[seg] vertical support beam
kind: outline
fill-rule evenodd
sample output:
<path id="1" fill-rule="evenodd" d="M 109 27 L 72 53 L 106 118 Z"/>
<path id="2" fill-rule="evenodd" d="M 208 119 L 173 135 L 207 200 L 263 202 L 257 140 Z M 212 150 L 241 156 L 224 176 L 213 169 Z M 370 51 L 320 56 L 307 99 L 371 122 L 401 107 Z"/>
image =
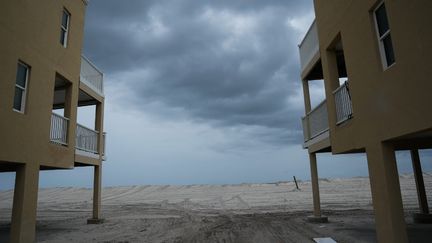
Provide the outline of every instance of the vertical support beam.
<path id="1" fill-rule="evenodd" d="M 327 49 L 324 56 L 322 56 L 323 69 L 325 89 L 326 93 L 327 107 L 329 123 L 330 134 L 334 134 L 334 131 L 336 127 L 336 106 L 334 97 L 333 92 L 335 90 L 339 87 L 339 76 L 337 63 L 336 54 L 333 49 Z"/>
<path id="2" fill-rule="evenodd" d="M 104 108 L 104 102 L 103 102 L 96 104 L 95 121 L 95 130 L 99 132 L 98 137 L 98 151 L 99 155 L 102 155 L 103 137 L 103 126 Z"/>
<path id="3" fill-rule="evenodd" d="M 99 224 L 105 222 L 101 217 L 101 192 L 102 170 L 102 148 L 104 143 L 103 138 L 103 128 L 104 106 L 104 101 L 96 103 L 95 126 L 95 130 L 99 132 L 98 137 L 98 146 L 97 150 L 99 154 L 99 164 L 94 166 L 94 170 L 93 201 L 93 214 L 92 218 L 87 220 L 87 224 Z"/>
<path id="4" fill-rule="evenodd" d="M 94 168 L 94 174 L 93 195 L 93 214 L 92 218 L 87 220 L 88 225 L 89 224 L 98 224 L 103 223 L 103 219 L 101 219 L 101 213 L 100 215 L 101 207 L 101 187 L 102 165 L 95 165 Z"/>
<path id="5" fill-rule="evenodd" d="M 310 96 L 309 85 L 308 80 L 302 80 L 302 83 L 304 96 L 305 114 L 308 114 L 311 110 L 311 105 Z"/>
<path id="6" fill-rule="evenodd" d="M 68 84 L 65 88 L 65 98 L 64 111 L 64 115 L 66 118 L 70 118 L 72 114 L 73 106 L 72 108 L 73 91 L 72 89 L 73 85 L 69 83 Z"/>
<path id="7" fill-rule="evenodd" d="M 311 105 L 310 96 L 309 85 L 308 80 L 302 80 L 302 86 L 304 95 L 305 115 L 304 120 L 305 118 L 306 123 L 306 125 L 302 119 L 303 127 L 304 130 L 303 130 L 305 141 L 309 140 L 311 132 L 310 131 L 310 124 L 308 114 L 311 110 Z"/>
<path id="8" fill-rule="evenodd" d="M 413 149 L 410 151 L 411 155 L 414 173 L 418 198 L 419 205 L 420 209 L 420 213 L 414 213 L 413 215 L 413 219 L 415 223 L 430 224 L 432 224 L 432 214 L 430 214 L 428 205 L 426 192 L 423 177 L 419 153 L 417 149 Z"/>
<path id="9" fill-rule="evenodd" d="M 39 163 L 27 163 L 27 164 L 18 166 L 16 173 L 14 195 L 13 201 L 12 218 L 10 236 L 10 242 L 17 243 L 22 243 L 35 242 L 36 215 L 37 209 L 38 186 L 39 178 Z"/>
<path id="10" fill-rule="evenodd" d="M 79 85 L 78 85 L 74 83 L 69 83 L 66 88 L 64 114 L 65 117 L 69 118 L 68 127 L 68 129 L 67 142 L 70 148 L 75 148 L 76 137 L 75 136 L 76 132 L 77 114 L 77 108 L 79 92 Z"/>
<path id="11" fill-rule="evenodd" d="M 95 219 L 99 219 L 100 217 L 101 196 L 101 178 L 102 166 L 94 166 L 94 182 L 93 201 L 93 218 Z"/>
<path id="12" fill-rule="evenodd" d="M 315 217 L 319 217 L 321 216 L 320 197 L 319 188 L 319 184 L 318 179 L 319 181 L 317 166 L 316 154 L 314 153 L 310 153 L 309 156 L 310 160 L 311 180 L 313 196 L 314 211 L 314 215 Z"/>
<path id="13" fill-rule="evenodd" d="M 420 208 L 420 213 L 425 214 L 429 214 L 429 211 L 427 199 L 425 188 L 422 171 L 420 159 L 418 149 L 414 149 L 410 151 L 411 155 L 414 173 L 417 191 L 418 196 L 418 200 Z"/>
<path id="14" fill-rule="evenodd" d="M 404 217 L 401 193 L 400 188 L 399 177 L 394 149 L 391 145 L 379 143 L 366 147 L 367 156 L 370 181 L 375 217 L 378 242 L 383 243 L 404 243 L 408 242 L 406 227 Z"/>
<path id="15" fill-rule="evenodd" d="M 309 222 L 320 222 L 318 223 L 328 222 L 327 217 L 323 217 L 321 214 L 320 198 L 318 176 L 316 153 L 309 153 L 310 162 L 311 176 L 311 180 L 313 197 L 314 213 L 312 217 L 308 217 Z"/>

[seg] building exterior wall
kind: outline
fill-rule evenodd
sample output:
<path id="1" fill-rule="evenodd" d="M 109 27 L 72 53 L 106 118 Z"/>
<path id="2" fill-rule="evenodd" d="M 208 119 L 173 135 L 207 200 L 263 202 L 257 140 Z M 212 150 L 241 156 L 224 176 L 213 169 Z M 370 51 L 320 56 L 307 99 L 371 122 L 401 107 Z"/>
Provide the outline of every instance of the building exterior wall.
<path id="1" fill-rule="evenodd" d="M 103 74 L 86 59 L 81 56 L 83 37 L 86 0 L 16 0 L 0 2 L 0 172 L 15 171 L 15 183 L 10 235 L 10 242 L 35 242 L 35 236 L 39 171 L 46 169 L 68 169 L 77 166 L 94 166 L 93 216 L 87 223 L 101 223 L 100 213 L 101 199 L 101 178 L 102 162 L 104 158 L 103 123 L 104 98 L 103 91 Z M 14 101 L 17 77 L 18 63 L 23 63 L 29 67 L 24 110 L 20 112 L 16 111 Z M 95 105 L 95 128 L 91 129 L 81 126 L 77 130 L 77 107 L 87 105 Z M 61 42 L 62 21 L 64 10 L 68 13 L 66 45 Z M 63 109 L 64 116 L 57 115 L 53 116 L 53 110 Z M 59 121 L 52 124 L 52 116 Z M 88 72 L 97 73 L 97 78 L 92 78 L 93 74 Z"/>
<path id="2" fill-rule="evenodd" d="M 1 150 L 0 161 L 24 163 L 38 163 L 42 166 L 50 166 L 58 168 L 72 168 L 74 163 L 75 149 L 75 137 L 68 134 L 68 146 L 61 146 L 50 143 L 50 129 L 54 90 L 54 86 L 56 74 L 61 75 L 71 83 L 71 100 L 69 130 L 69 134 L 75 134 L 77 105 L 78 101 L 80 66 L 86 2 L 79 0 L 58 0 L 54 1 L 46 0 L 37 1 L 29 0 L 18 0 L 14 1 L 2 1 L 0 9 L 0 116 L 0 146 Z M 12 110 L 17 67 L 18 61 L 23 62 L 31 67 L 28 84 L 25 110 L 23 114 Z M 60 42 L 60 28 L 63 9 L 66 9 L 71 14 L 67 48 L 63 47 Z"/>
<path id="3" fill-rule="evenodd" d="M 430 111 L 432 102 L 432 83 L 431 79 L 432 73 L 430 61 L 432 54 L 432 27 L 430 29 L 432 2 L 427 0 L 417 1 L 385 1 L 396 61 L 394 65 L 384 70 L 381 61 L 374 19 L 373 10 L 383 1 L 369 0 L 360 1 L 352 0 L 315 0 L 316 23 L 318 28 L 319 42 L 324 75 L 329 118 L 331 144 L 333 153 L 342 153 L 366 148 L 368 144 L 396 139 L 400 137 L 432 129 L 432 115 Z M 335 106 L 333 92 L 338 86 L 334 57 L 329 48 L 339 36 L 342 41 L 353 107 L 353 118 L 340 125 L 336 126 Z"/>
<path id="4" fill-rule="evenodd" d="M 305 144 L 309 152 L 311 167 L 311 180 L 313 184 L 314 212 L 313 220 L 321 222 L 328 219 L 321 216 L 316 158 L 316 153 L 330 151 L 334 154 L 342 153 L 365 152 L 367 157 L 377 237 L 378 242 L 408 242 L 408 237 L 402 201 L 395 150 L 411 150 L 414 167 L 419 167 L 415 172 L 416 184 L 418 195 L 420 204 L 427 205 L 424 184 L 420 183 L 422 174 L 418 153 L 419 149 L 432 148 L 432 115 L 430 111 L 432 103 L 432 90 L 430 58 L 432 54 L 432 16 L 429 12 L 432 8 L 432 2 L 424 0 L 415 1 L 377 0 L 314 0 L 320 61 L 301 65 L 312 68 L 302 70 L 302 79 L 305 98 L 305 111 L 310 112 L 309 81 L 324 78 L 329 129 L 330 133 L 323 139 L 318 136 L 310 137 L 312 114 L 320 114 L 318 109 L 311 111 L 303 121 L 307 137 Z M 375 11 L 384 1 L 391 36 L 395 62 L 388 67 L 384 66 L 375 20 Z M 338 96 L 339 119 L 336 115 L 335 91 Z M 422 207 L 422 217 L 429 217 L 427 206 Z M 348 77 L 348 83 L 340 85 L 340 78 Z M 314 122 L 328 123 L 322 116 Z M 308 51 L 301 46 L 300 52 Z"/>

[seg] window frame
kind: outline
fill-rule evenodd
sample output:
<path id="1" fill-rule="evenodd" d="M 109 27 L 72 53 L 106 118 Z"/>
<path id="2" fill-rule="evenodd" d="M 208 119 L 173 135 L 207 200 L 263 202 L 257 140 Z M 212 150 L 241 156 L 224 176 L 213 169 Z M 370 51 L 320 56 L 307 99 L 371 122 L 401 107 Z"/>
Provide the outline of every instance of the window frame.
<path id="1" fill-rule="evenodd" d="M 70 27 L 70 23 L 71 15 L 69 11 L 65 8 L 63 8 L 60 24 L 61 26 L 60 44 L 65 48 L 67 48 L 68 42 L 69 31 Z M 66 13 L 67 18 L 66 27 L 63 26 L 63 17 Z M 63 44 L 62 41 L 62 37 L 64 38 L 63 40 Z M 63 30 L 64 32 L 64 37 L 63 36 Z"/>
<path id="2" fill-rule="evenodd" d="M 380 52 L 381 62 L 384 70 L 386 70 L 396 64 L 395 52 L 394 51 L 393 40 L 391 39 L 392 48 L 394 61 L 389 65 L 387 60 L 385 47 L 384 44 L 384 39 L 389 36 L 391 31 L 390 24 L 389 22 L 388 25 L 388 30 L 386 31 L 380 36 L 377 16 L 376 14 L 378 9 L 383 5 L 385 5 L 385 1 L 382 1 L 377 4 L 377 6 L 373 9 L 372 13 L 374 21 L 376 36 L 377 36 L 379 52 Z M 387 23 L 388 22 L 387 9 L 386 7 L 385 10 L 386 15 L 387 19 Z"/>
<path id="3" fill-rule="evenodd" d="M 21 61 L 18 61 L 17 69 L 18 71 L 19 65 L 23 66 L 26 70 L 25 77 L 25 87 L 23 87 L 17 83 L 17 80 L 15 80 L 14 91 L 15 92 L 16 87 L 22 91 L 21 102 L 21 106 L 19 110 L 15 109 L 15 105 L 13 102 L 13 111 L 24 114 L 25 112 L 26 103 L 28 90 L 28 87 L 30 72 L 31 67 L 27 64 Z M 14 99 L 15 101 L 15 96 L 16 94 L 14 92 Z"/>

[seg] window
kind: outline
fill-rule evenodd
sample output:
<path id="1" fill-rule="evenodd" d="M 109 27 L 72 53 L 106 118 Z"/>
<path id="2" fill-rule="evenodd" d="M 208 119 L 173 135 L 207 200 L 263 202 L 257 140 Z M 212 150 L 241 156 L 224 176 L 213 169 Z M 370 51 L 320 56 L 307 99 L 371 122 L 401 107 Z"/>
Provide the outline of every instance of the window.
<path id="1" fill-rule="evenodd" d="M 20 112 L 24 112 L 26 96 L 26 92 L 27 90 L 29 73 L 30 67 L 27 65 L 23 63 L 19 62 L 18 64 L 17 71 L 15 89 L 15 93 L 13 105 L 13 109 L 16 111 Z"/>
<path id="2" fill-rule="evenodd" d="M 375 10 L 374 15 L 377 32 L 381 57 L 383 64 L 384 68 L 390 67 L 391 65 L 395 63 L 395 58 L 394 53 L 388 20 L 385 5 L 383 1 Z"/>
<path id="3" fill-rule="evenodd" d="M 61 28 L 60 43 L 64 46 L 62 47 L 67 47 L 68 36 L 70 20 L 70 13 L 66 10 L 64 9 L 62 15 L 61 24 Z"/>

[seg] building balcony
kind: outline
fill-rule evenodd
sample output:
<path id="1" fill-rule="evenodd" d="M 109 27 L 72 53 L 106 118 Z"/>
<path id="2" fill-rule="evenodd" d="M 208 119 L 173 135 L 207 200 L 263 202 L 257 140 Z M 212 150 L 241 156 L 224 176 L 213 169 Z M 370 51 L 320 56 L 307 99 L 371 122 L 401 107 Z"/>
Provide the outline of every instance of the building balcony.
<path id="1" fill-rule="evenodd" d="M 52 114 L 51 119 L 50 140 L 53 143 L 61 145 L 67 145 L 67 135 L 69 119 L 60 115 L 53 113 Z"/>
<path id="2" fill-rule="evenodd" d="M 304 135 L 304 148 L 307 148 L 311 145 L 319 142 L 325 139 L 329 138 L 329 123 L 327 107 L 327 100 L 324 100 L 302 118 L 303 131 Z M 347 121 L 353 117 L 353 113 L 351 97 L 350 95 L 348 82 L 346 82 L 336 89 L 333 93 L 335 101 L 336 115 L 336 125 L 339 125 Z"/>
<path id="3" fill-rule="evenodd" d="M 353 112 L 351 97 L 349 90 L 349 86 L 347 81 L 345 81 L 343 85 L 342 85 L 334 91 L 333 92 L 336 108 L 336 125 L 338 125 L 352 118 Z"/>
<path id="4" fill-rule="evenodd" d="M 300 44 L 299 45 L 300 61 L 301 67 L 301 71 L 304 72 L 310 65 L 315 64 L 310 62 L 315 61 L 319 59 L 314 57 L 320 56 L 319 55 L 319 47 L 318 34 L 317 27 L 315 21 L 314 21 L 310 27 L 304 38 Z"/>
<path id="5" fill-rule="evenodd" d="M 100 154 L 104 160 L 105 158 L 105 143 L 106 133 L 102 133 L 102 148 L 98 149 L 99 132 L 79 124 L 77 124 L 75 142 L 76 153 L 89 157 L 93 157 L 98 158 Z M 68 146 L 68 127 L 69 119 L 57 114 L 52 113 L 51 119 L 50 140 L 52 143 L 64 146 Z"/>
<path id="6" fill-rule="evenodd" d="M 317 106 L 303 117 L 302 120 L 303 129 L 304 137 L 304 146 L 306 149 L 310 145 L 318 142 L 324 139 L 329 137 L 329 125 L 328 120 L 327 103 L 325 99 Z"/>
<path id="7" fill-rule="evenodd" d="M 80 81 L 86 85 L 98 94 L 103 97 L 104 96 L 103 79 L 103 73 L 90 61 L 84 56 L 82 54 L 81 59 Z"/>
<path id="8" fill-rule="evenodd" d="M 79 124 L 77 124 L 76 133 L 76 144 L 75 142 L 76 149 L 90 153 L 98 154 L 98 142 L 99 132 Z"/>

